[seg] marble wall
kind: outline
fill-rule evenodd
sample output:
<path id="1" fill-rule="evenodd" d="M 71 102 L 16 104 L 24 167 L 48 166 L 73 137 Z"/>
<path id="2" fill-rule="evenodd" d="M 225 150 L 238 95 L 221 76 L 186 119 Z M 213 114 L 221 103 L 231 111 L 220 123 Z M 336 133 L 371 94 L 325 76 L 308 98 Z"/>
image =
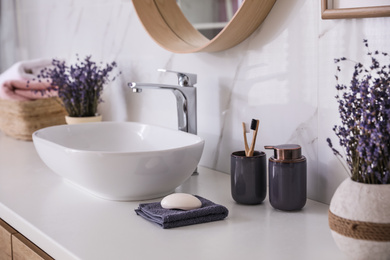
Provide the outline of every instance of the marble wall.
<path id="1" fill-rule="evenodd" d="M 365 56 L 362 40 L 368 38 L 373 49 L 389 51 L 390 18 L 322 20 L 320 13 L 320 0 L 278 0 L 265 21 L 248 39 L 232 49 L 216 53 L 172 54 L 158 46 L 145 31 L 137 16 L 130 0 L 16 0 L 17 26 L 17 59 L 30 59 L 39 57 L 73 59 L 76 53 L 81 55 L 92 54 L 94 59 L 106 61 L 117 60 L 123 75 L 106 88 L 104 95 L 105 102 L 99 108 L 105 120 L 124 121 L 137 121 L 177 128 L 177 120 L 175 98 L 169 91 L 145 90 L 140 94 L 131 93 L 126 84 L 131 81 L 177 84 L 175 75 L 157 72 L 158 67 L 198 74 L 198 134 L 206 140 L 205 149 L 200 164 L 229 174 L 231 152 L 243 149 L 242 127 L 241 122 L 250 122 L 252 118 L 260 119 L 257 149 L 263 150 L 264 145 L 273 145 L 287 143 L 299 143 L 308 160 L 308 196 L 313 199 L 328 203 L 336 188 L 348 175 L 327 146 L 326 138 L 331 136 L 336 143 L 332 128 L 338 121 L 334 73 L 336 69 L 332 59 L 345 56 L 358 61 Z M 7 39 L 2 38 L 1 48 L 4 48 Z M 272 151 L 267 151 L 268 156 L 272 156 Z"/>

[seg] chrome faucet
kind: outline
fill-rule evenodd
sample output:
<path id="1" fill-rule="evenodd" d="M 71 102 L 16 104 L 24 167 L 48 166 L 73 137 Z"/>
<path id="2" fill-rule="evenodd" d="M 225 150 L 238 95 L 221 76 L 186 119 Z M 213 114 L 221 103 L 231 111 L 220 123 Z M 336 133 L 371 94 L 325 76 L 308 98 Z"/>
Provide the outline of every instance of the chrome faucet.
<path id="1" fill-rule="evenodd" d="M 166 89 L 172 91 L 176 98 L 177 104 L 178 126 L 179 130 L 193 134 L 197 134 L 197 102 L 196 87 L 193 86 L 197 83 L 197 74 L 186 73 L 162 69 L 158 69 L 158 71 L 165 72 L 169 72 L 177 74 L 178 80 L 178 86 L 172 85 L 159 84 L 151 83 L 139 83 L 131 82 L 127 84 L 132 90 L 133 92 L 138 93 L 142 92 L 142 89 L 146 88 L 153 89 Z"/>

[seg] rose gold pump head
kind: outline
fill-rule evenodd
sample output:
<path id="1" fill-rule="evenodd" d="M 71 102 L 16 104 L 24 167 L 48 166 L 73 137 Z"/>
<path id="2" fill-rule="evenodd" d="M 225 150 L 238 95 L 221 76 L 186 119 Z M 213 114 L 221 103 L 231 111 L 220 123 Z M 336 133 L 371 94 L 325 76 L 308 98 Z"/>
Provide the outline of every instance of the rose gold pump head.
<path id="1" fill-rule="evenodd" d="M 301 153 L 301 146 L 296 144 L 281 144 L 283 145 L 271 146 L 266 146 L 263 148 L 268 149 L 273 149 L 274 151 L 274 158 L 277 160 L 293 160 L 298 159 L 302 156 Z"/>

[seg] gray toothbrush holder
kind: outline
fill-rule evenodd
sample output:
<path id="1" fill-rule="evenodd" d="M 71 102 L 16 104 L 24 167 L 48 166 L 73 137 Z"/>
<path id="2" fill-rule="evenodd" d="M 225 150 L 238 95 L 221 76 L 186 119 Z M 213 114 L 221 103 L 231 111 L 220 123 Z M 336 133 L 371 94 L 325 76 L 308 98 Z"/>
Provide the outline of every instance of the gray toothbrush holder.
<path id="1" fill-rule="evenodd" d="M 231 191 L 232 197 L 237 203 L 242 204 L 253 205 L 262 203 L 266 197 L 267 189 L 267 179 L 266 154 L 263 152 L 255 151 L 252 157 L 245 157 L 245 151 L 236 151 L 231 154 Z"/>

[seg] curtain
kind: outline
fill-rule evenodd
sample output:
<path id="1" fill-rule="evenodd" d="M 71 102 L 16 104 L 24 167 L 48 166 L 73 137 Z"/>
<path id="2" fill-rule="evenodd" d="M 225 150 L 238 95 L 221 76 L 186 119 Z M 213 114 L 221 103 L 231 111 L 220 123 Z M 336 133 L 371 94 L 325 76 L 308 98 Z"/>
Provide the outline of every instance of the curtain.
<path id="1" fill-rule="evenodd" d="M 0 0 L 0 73 L 1 73 L 8 68 L 18 60 L 18 42 L 17 19 L 16 4 L 16 0 Z"/>

